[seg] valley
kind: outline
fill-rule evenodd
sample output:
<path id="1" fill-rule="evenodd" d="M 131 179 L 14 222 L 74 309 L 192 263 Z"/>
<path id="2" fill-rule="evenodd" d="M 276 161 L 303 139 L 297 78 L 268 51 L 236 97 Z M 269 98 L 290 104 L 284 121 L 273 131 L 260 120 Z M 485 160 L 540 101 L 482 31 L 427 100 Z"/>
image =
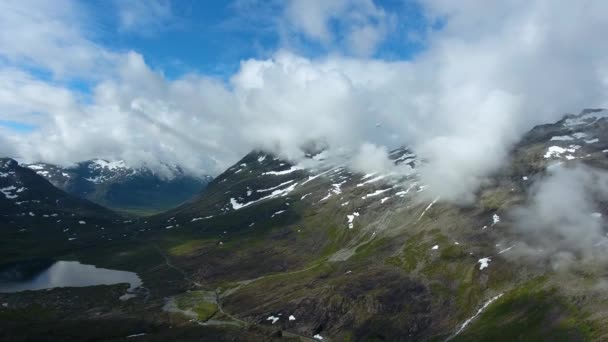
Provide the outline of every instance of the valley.
<path id="1" fill-rule="evenodd" d="M 607 337 L 605 309 L 608 299 L 603 287 L 604 269 L 602 259 L 588 259 L 585 250 L 572 249 L 574 267 L 561 267 L 563 260 L 537 251 L 550 249 L 550 230 L 532 238 L 521 226 L 522 209 L 531 206 L 544 181 L 560 168 L 569 170 L 581 165 L 601 171 L 608 168 L 608 116 L 604 110 L 588 110 L 551 124 L 534 127 L 511 150 L 508 163 L 489 176 L 470 203 L 460 204 L 442 200 L 422 180 L 418 171 L 424 164 L 410 148 L 391 150 L 390 157 L 399 172 L 364 174 L 326 160 L 322 151 L 310 152 L 305 163 L 295 164 L 264 151 L 253 151 L 208 183 L 206 189 L 184 203 L 155 215 L 126 217 L 56 188 L 38 173 L 7 158 L 0 161 L 0 207 L 2 211 L 0 230 L 0 274 L 7 274 L 11 263 L 37 259 L 78 262 L 96 267 L 135 273 L 142 283 L 128 299 L 120 300 L 130 285 L 121 283 L 0 294 L 0 339 L 15 341 L 42 338 L 55 341 L 82 340 L 334 341 L 481 340 L 601 340 Z M 601 236 L 605 236 L 604 218 L 608 202 L 598 197 L 590 220 L 601 220 Z M 597 244 L 583 245 L 597 255 L 604 252 L 600 237 Z"/>
<path id="2" fill-rule="evenodd" d="M 96 159 L 81 162 L 71 166 L 65 167 L 44 163 L 31 163 L 23 165 L 49 181 L 55 186 L 71 194 L 91 201 L 128 215 L 147 215 L 158 213 L 181 204 L 203 190 L 212 177 L 206 176 L 196 176 L 186 173 L 180 166 L 163 164 L 162 167 L 153 169 L 145 166 L 131 167 L 121 160 L 111 161 Z"/>

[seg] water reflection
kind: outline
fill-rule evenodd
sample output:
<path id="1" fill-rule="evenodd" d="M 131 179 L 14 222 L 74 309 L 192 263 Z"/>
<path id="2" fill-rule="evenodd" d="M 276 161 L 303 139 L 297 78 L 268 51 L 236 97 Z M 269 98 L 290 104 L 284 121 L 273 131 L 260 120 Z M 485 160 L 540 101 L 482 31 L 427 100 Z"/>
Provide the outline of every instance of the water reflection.
<path id="1" fill-rule="evenodd" d="M 58 261 L 32 275 L 30 274 L 19 279 L 12 279 L 9 281 L 0 282 L 0 292 L 7 293 L 29 290 L 39 290 L 60 287 L 81 287 L 97 285 L 109 285 L 123 283 L 128 283 L 130 286 L 127 292 L 131 292 L 143 283 L 136 273 L 131 272 L 99 268 L 92 265 L 87 265 L 74 261 Z"/>

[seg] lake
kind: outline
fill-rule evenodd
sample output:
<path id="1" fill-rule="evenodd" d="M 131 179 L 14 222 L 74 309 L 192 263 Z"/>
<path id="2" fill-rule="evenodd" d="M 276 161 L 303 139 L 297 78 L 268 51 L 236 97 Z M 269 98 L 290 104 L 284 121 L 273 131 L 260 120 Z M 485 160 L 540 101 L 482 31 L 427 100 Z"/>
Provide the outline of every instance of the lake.
<path id="1" fill-rule="evenodd" d="M 136 273 L 102 268 L 98 268 L 93 265 L 82 264 L 76 261 L 65 261 L 35 262 L 27 261 L 29 262 L 16 263 L 0 271 L 0 293 L 9 293 L 30 290 L 38 290 L 62 287 L 81 287 L 99 285 L 110 285 L 122 283 L 127 283 L 130 285 L 124 298 L 125 300 L 133 296 L 128 293 L 133 292 L 136 288 L 142 285 L 142 281 Z"/>

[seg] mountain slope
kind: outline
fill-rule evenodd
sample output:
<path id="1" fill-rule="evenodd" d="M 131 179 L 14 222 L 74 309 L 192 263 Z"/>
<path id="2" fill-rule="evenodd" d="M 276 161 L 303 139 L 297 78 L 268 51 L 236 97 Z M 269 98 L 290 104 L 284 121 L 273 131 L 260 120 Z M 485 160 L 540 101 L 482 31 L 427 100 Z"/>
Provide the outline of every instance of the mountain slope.
<path id="1" fill-rule="evenodd" d="M 188 175 L 179 167 L 166 167 L 166 175 L 158 173 L 144 167 L 136 169 L 130 168 L 122 161 L 108 161 L 97 159 L 79 163 L 72 167 L 65 168 L 50 164 L 40 163 L 24 165 L 47 179 L 56 186 L 67 192 L 111 208 L 144 211 L 159 211 L 177 206 L 202 191 L 211 178 L 207 176 L 200 178 Z"/>
<path id="2" fill-rule="evenodd" d="M 378 340 L 397 341 L 420 340 L 600 340 L 608 337 L 604 272 L 605 259 L 585 259 L 575 252 L 570 260 L 561 252 L 553 259 L 539 252 L 567 238 L 563 235 L 552 241 L 546 231 L 530 240 L 518 221 L 518 209 L 533 207 L 538 190 L 559 169 L 572 169 L 580 163 L 598 170 L 608 170 L 608 112 L 589 110 L 554 123 L 533 128 L 512 150 L 506 164 L 485 180 L 473 203 L 454 204 L 433 196 L 416 171 L 423 162 L 406 147 L 390 152 L 400 171 L 393 174 L 358 174 L 341 165 L 327 163 L 321 154 L 312 155 L 301 165 L 294 165 L 265 152 L 253 151 L 210 183 L 206 191 L 190 201 L 165 213 L 125 223 L 130 240 L 113 244 L 107 259 L 99 250 L 89 251 L 95 258 L 141 272 L 149 295 L 134 299 L 127 314 L 123 306 L 103 319 L 147 316 L 152 321 L 173 325 L 173 334 L 211 325 L 225 331 L 223 337 L 234 336 L 236 328 L 244 334 L 256 333 L 256 339 L 345 340 Z M 606 200 L 599 198 L 594 200 L 592 220 L 602 220 L 608 213 Z M 139 329 L 151 339 L 167 336 L 168 328 Z M 602 254 L 604 244 L 584 246 Z M 556 267 L 564 260 L 572 262 L 573 268 Z M 544 219 L 533 215 L 533 221 Z M 547 215 L 560 215 L 550 210 Z"/>
<path id="3" fill-rule="evenodd" d="M 544 259 L 531 264 L 517 258 L 517 242 L 521 234 L 514 226 L 510 213 L 515 208 L 527 203 L 535 188 L 534 184 L 548 177 L 548 169 L 560 164 L 582 163 L 606 170 L 608 122 L 603 111 L 587 111 L 578 116 L 570 116 L 559 122 L 534 128 L 514 147 L 507 165 L 488 178 L 478 193 L 478 201 L 467 205 L 454 205 L 429 196 L 427 186 L 420 181 L 415 167 L 421 163 L 411 151 L 400 149 L 390 154 L 397 163 L 407 164 L 399 174 L 355 174 L 340 166 L 325 164 L 311 156 L 310 167 L 303 169 L 262 152 L 252 152 L 209 184 L 207 191 L 191 202 L 149 220 L 140 237 L 157 241 L 173 264 L 189 276 L 185 280 L 192 288 L 219 291 L 218 300 L 223 310 L 251 324 L 266 326 L 309 337 L 317 335 L 335 340 L 410 340 L 483 338 L 489 335 L 488 326 L 509 331 L 513 339 L 530 335 L 548 339 L 556 333 L 579 340 L 602 335 L 607 317 L 599 314 L 591 321 L 585 317 L 600 305 L 608 304 L 608 297 L 590 286 L 567 286 L 576 283 L 577 276 L 569 272 L 554 272 Z M 594 266 L 585 266 L 589 279 L 601 279 Z M 527 326 L 520 320 L 537 313 L 541 315 Z M 472 319 L 485 306 L 491 316 Z M 577 295 L 582 292 L 588 293 L 584 299 Z"/>
<path id="4" fill-rule="evenodd" d="M 86 200 L 70 195 L 55 187 L 45 179 L 28 168 L 20 166 L 15 160 L 7 158 L 0 158 L 0 230 L 3 261 L 10 259 L 9 254 L 22 255 L 35 254 L 46 248 L 51 249 L 67 248 L 80 245 L 102 238 L 110 239 L 118 235 L 115 224 L 122 219 L 112 211 Z"/>

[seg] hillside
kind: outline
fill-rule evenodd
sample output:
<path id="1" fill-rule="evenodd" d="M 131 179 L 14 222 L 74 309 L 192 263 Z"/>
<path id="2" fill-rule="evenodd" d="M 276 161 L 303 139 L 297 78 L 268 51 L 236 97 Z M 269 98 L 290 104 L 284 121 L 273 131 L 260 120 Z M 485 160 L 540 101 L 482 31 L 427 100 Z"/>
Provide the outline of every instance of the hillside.
<path id="1" fill-rule="evenodd" d="M 313 156 L 306 170 L 263 152 L 252 152 L 215 179 L 198 199 L 151 219 L 141 236 L 158 242 L 176 267 L 183 271 L 191 288 L 220 291 L 219 300 L 223 309 L 250 324 L 262 325 L 310 337 L 317 335 L 334 340 L 400 339 L 413 340 L 445 339 L 498 338 L 493 331 L 506 331 L 504 338 L 569 336 L 572 341 L 604 336 L 605 316 L 596 311 L 608 298 L 595 287 L 603 279 L 597 262 L 582 263 L 577 270 L 556 270 L 553 259 L 538 255 L 531 260 L 524 253 L 533 241 L 516 227 L 515 209 L 531 204 L 537 191 L 557 168 L 568 169 L 579 163 L 600 170 L 606 168 L 606 152 L 608 148 L 608 122 L 605 111 L 590 110 L 578 115 L 571 115 L 556 123 L 535 127 L 513 149 L 508 163 L 485 182 L 473 204 L 455 205 L 427 195 L 428 187 L 419 180 L 416 167 L 421 163 L 411 151 L 404 149 L 392 151 L 391 157 L 405 169 L 398 174 L 355 174 L 342 166 L 328 165 Z M 595 205 L 598 211 L 587 215 L 602 217 L 605 203 L 599 198 Z M 489 310 L 488 316 L 469 321 L 481 309 Z M 588 285 L 579 284 L 580 273 L 584 274 Z"/>
<path id="2" fill-rule="evenodd" d="M 588 110 L 555 123 L 534 127 L 512 149 L 507 163 L 484 182 L 473 203 L 452 203 L 430 195 L 429 185 L 423 183 L 418 170 L 423 163 L 412 150 L 403 147 L 389 153 L 398 171 L 391 174 L 359 174 L 325 160 L 323 153 L 311 154 L 305 162 L 296 165 L 265 152 L 255 150 L 210 182 L 207 190 L 191 201 L 159 215 L 124 223 L 128 238 L 72 254 L 87 263 L 136 271 L 142 278 L 147 292 L 126 302 L 110 301 L 86 304 L 106 313 L 100 318 L 90 312 L 79 314 L 73 304 L 58 303 L 44 322 L 65 327 L 64 336 L 80 332 L 62 317 L 78 318 L 83 326 L 122 321 L 120 335 L 98 332 L 98 336 L 114 340 L 137 332 L 149 340 L 175 339 L 196 340 L 195 334 L 215 340 L 321 340 L 325 341 L 488 340 L 600 340 L 606 338 L 608 296 L 604 292 L 605 224 L 608 202 L 602 191 L 603 172 L 608 168 L 608 113 L 600 110 Z M 1 300 L 25 302 L 26 293 L 0 296 Z M 555 182 L 567 181 L 566 193 L 550 191 Z M 594 195 L 579 197 L 578 181 L 591 181 L 582 188 Z M 57 296 L 70 296 L 74 290 L 65 290 Z M 8 196 L 18 195 L 18 186 Z M 112 289 L 97 289 L 105 295 Z M 11 321 L 16 330 L 21 326 Z"/>
<path id="3" fill-rule="evenodd" d="M 3 157 L 0 161 L 0 206 L 1 218 L 0 222 L 2 253 L 2 261 L 23 256 L 29 253 L 40 254 L 47 250 L 51 253 L 55 253 L 59 250 L 69 250 L 103 239 L 110 239 L 121 234 L 116 231 L 116 224 L 123 221 L 120 216 L 105 208 L 86 200 L 68 194 L 57 188 L 30 169 L 20 166 L 15 160 Z"/>

